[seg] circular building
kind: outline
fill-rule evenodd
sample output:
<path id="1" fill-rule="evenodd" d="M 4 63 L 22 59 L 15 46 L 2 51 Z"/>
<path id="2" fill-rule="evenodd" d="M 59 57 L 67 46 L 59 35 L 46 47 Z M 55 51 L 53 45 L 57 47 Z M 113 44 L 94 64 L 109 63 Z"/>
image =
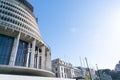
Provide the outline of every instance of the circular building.
<path id="1" fill-rule="evenodd" d="M 34 16 L 33 11 L 33 6 L 25 0 L 0 0 L 0 73 L 20 74 L 28 75 L 43 76 L 51 76 L 55 75 L 51 72 L 51 53 L 49 48 L 44 42 L 40 33 L 37 22 L 37 18 Z"/>

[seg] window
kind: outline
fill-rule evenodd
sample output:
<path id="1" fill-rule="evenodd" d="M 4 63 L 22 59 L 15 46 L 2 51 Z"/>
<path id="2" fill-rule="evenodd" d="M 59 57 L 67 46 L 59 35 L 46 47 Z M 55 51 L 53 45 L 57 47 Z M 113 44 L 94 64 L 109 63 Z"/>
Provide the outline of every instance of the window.
<path id="1" fill-rule="evenodd" d="M 10 37 L 2 35 L 0 35 L 0 64 L 8 65 L 9 63 L 9 61 L 12 49 L 14 39 Z"/>
<path id="2" fill-rule="evenodd" d="M 58 74 L 56 72 L 56 77 L 58 77 Z"/>
<path id="3" fill-rule="evenodd" d="M 29 58 L 28 67 L 30 67 L 31 55 L 31 51 L 29 54 Z"/>
<path id="4" fill-rule="evenodd" d="M 34 57 L 34 67 L 37 68 L 37 56 L 39 55 L 35 54 Z"/>
<path id="5" fill-rule="evenodd" d="M 63 74 L 62 72 L 62 77 L 64 77 Z"/>
<path id="6" fill-rule="evenodd" d="M 39 50 L 40 54 L 42 51 L 40 48 Z"/>
<path id="7" fill-rule="evenodd" d="M 19 43 L 18 49 L 16 57 L 15 65 L 18 66 L 26 66 L 27 57 L 28 49 L 28 43 L 20 40 Z"/>
<path id="8" fill-rule="evenodd" d="M 39 57 L 39 69 L 41 69 L 41 59 L 42 59 L 40 55 Z"/>
<path id="9" fill-rule="evenodd" d="M 57 71 L 57 68 L 54 69 Z"/>

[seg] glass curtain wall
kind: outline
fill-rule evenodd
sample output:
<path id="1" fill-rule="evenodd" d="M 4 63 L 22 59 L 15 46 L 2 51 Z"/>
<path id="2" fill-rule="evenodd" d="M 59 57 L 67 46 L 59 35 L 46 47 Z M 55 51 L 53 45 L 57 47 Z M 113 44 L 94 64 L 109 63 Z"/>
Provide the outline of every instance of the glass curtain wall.
<path id="1" fill-rule="evenodd" d="M 28 49 L 28 43 L 20 40 L 19 43 L 19 45 L 16 57 L 15 65 L 18 66 L 26 66 L 27 57 Z"/>
<path id="2" fill-rule="evenodd" d="M 0 34 L 0 64 L 4 65 L 8 65 L 9 63 L 9 61 L 11 53 L 14 40 L 14 38 L 3 35 Z"/>

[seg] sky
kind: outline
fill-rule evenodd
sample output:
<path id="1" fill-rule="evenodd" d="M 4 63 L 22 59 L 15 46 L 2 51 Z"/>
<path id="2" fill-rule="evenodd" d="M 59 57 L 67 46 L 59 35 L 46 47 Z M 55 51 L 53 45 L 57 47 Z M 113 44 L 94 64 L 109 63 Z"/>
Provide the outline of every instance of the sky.
<path id="1" fill-rule="evenodd" d="M 63 60 L 71 63 L 75 66 L 81 66 L 86 67 L 85 58 L 86 56 L 89 64 L 89 67 L 92 68 L 96 69 L 96 65 L 97 63 L 99 69 L 104 69 L 108 68 L 110 69 L 114 69 L 116 64 L 117 64 L 120 59 L 120 0 L 27 0 L 33 5 L 34 9 L 34 13 L 35 15 L 38 19 L 38 23 L 43 40 L 48 44 L 51 50 L 52 58 L 53 59 L 57 58 L 61 58 Z"/>

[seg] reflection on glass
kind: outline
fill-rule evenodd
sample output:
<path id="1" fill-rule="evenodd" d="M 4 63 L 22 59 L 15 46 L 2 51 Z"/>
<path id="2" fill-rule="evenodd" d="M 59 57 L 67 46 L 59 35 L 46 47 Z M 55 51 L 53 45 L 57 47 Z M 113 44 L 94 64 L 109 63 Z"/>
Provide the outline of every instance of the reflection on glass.
<path id="1" fill-rule="evenodd" d="M 28 49 L 28 43 L 20 40 L 19 43 L 19 45 L 16 57 L 15 65 L 18 66 L 26 66 L 27 57 Z"/>
<path id="2" fill-rule="evenodd" d="M 9 61 L 12 49 L 14 39 L 11 37 L 6 36 L 2 35 L 0 35 L 0 64 L 8 65 L 9 63 Z"/>

